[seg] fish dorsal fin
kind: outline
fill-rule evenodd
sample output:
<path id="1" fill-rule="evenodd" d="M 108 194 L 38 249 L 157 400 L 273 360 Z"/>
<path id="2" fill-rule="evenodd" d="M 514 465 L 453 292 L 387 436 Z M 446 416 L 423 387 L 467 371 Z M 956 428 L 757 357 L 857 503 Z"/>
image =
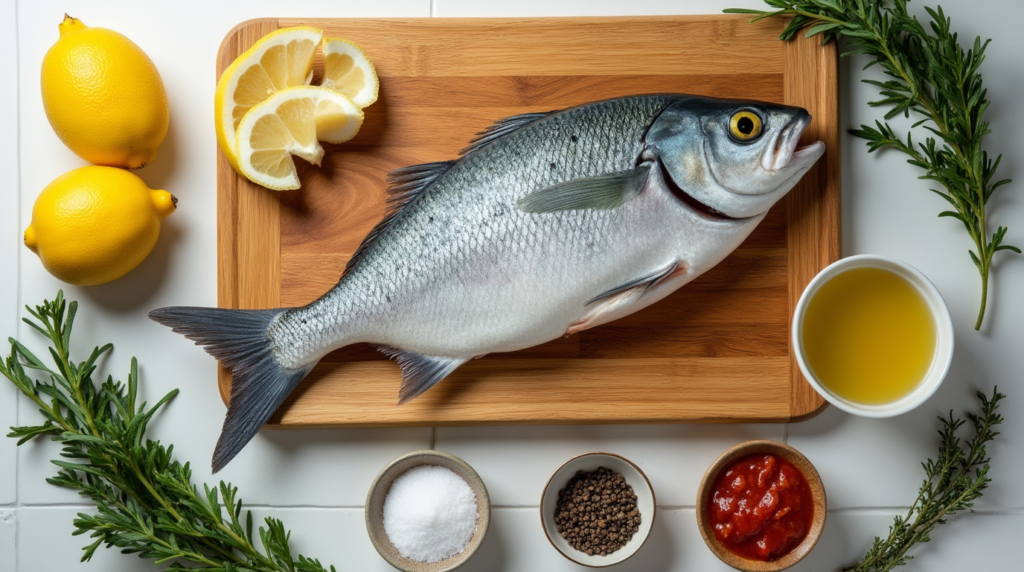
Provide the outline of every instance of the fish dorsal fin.
<path id="1" fill-rule="evenodd" d="M 382 346 L 377 349 L 387 356 L 396 360 L 401 368 L 403 376 L 402 383 L 399 393 L 399 406 L 420 395 L 453 372 L 457 368 L 468 360 L 463 358 L 457 358 L 438 356 L 430 356 L 386 346 Z"/>
<path id="2" fill-rule="evenodd" d="M 387 179 L 389 186 L 387 190 L 389 205 L 399 202 L 403 202 L 417 194 L 447 171 L 454 165 L 456 161 L 442 161 L 408 166 L 388 172 Z"/>
<path id="3" fill-rule="evenodd" d="M 497 121 L 482 132 L 477 133 L 475 137 L 471 140 L 469 145 L 460 151 L 460 155 L 465 156 L 479 149 L 485 145 L 503 136 L 550 115 L 558 111 L 554 111 L 529 113 L 504 118 Z"/>
<path id="4" fill-rule="evenodd" d="M 547 213 L 570 210 L 587 209 L 605 210 L 618 207 L 641 192 L 645 180 L 646 168 L 642 167 L 595 177 L 576 179 L 560 183 L 531 192 L 518 201 L 519 210 L 529 213 Z"/>
<path id="5" fill-rule="evenodd" d="M 374 242 L 394 221 L 404 208 L 417 198 L 424 190 L 445 173 L 454 165 L 456 161 L 444 161 L 409 166 L 390 171 L 387 178 L 389 184 L 387 201 L 384 218 L 374 226 L 361 243 L 353 255 L 348 261 L 342 274 L 342 279 L 359 262 Z"/>

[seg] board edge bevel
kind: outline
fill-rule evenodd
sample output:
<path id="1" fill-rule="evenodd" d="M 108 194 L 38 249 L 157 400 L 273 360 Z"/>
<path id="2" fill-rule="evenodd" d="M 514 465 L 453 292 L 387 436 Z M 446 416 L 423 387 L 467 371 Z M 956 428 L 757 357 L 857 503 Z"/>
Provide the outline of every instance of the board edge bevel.
<path id="1" fill-rule="evenodd" d="M 839 258 L 840 208 L 839 144 L 838 57 L 835 41 L 823 46 L 819 37 L 808 38 L 798 33 L 793 40 L 787 41 L 785 51 L 784 94 L 785 104 L 803 107 L 811 113 L 813 120 L 800 143 L 805 144 L 820 140 L 826 144 L 825 154 L 787 196 L 788 312 L 791 318 L 804 289 L 817 273 Z M 801 373 L 792 343 L 792 321 L 789 325 L 790 387 L 790 414 L 788 422 L 799 422 L 815 417 L 827 408 L 828 404 L 810 385 Z"/>
<path id="2" fill-rule="evenodd" d="M 241 181 L 218 145 L 217 158 L 218 277 L 218 307 L 234 309 L 259 306 L 252 305 L 257 300 L 243 300 L 240 278 L 243 270 L 239 258 L 239 201 Z M 236 58 L 265 34 L 278 28 L 278 20 L 273 18 L 256 18 L 239 23 L 226 34 L 218 50 L 215 80 L 219 80 L 222 73 Z M 231 372 L 218 363 L 218 389 L 225 407 L 230 403 Z M 280 295 L 280 273 L 278 269 L 276 290 Z M 274 257 L 279 270 L 280 260 L 279 255 Z M 225 227 L 231 230 L 225 233 Z M 247 219 L 247 224 L 253 223 Z"/>

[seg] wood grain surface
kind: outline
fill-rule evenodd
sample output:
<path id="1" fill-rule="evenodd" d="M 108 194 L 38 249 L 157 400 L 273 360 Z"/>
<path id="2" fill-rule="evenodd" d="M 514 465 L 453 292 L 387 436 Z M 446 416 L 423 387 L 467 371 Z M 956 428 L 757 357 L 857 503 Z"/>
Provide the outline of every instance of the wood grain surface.
<path id="1" fill-rule="evenodd" d="M 218 158 L 218 221 L 219 305 L 229 308 L 287 307 L 306 304 L 331 289 L 357 245 L 383 214 L 387 171 L 407 165 L 454 158 L 472 137 L 496 120 L 514 114 L 563 108 L 601 99 L 642 93 L 669 92 L 761 100 L 803 106 L 815 117 L 804 139 L 825 141 L 827 153 L 783 202 L 779 203 L 741 247 L 717 267 L 663 301 L 627 318 L 534 348 L 472 361 L 421 397 L 398 407 L 399 367 L 365 344 L 352 345 L 326 356 L 273 417 L 272 427 L 504 424 L 791 421 L 809 418 L 824 408 L 824 402 L 802 378 L 789 346 L 789 320 L 800 293 L 819 270 L 839 257 L 839 131 L 835 48 L 804 38 L 786 44 L 777 39 L 784 22 L 774 20 L 751 24 L 734 15 L 661 17 L 511 19 L 266 19 L 244 22 L 226 36 L 218 56 L 217 73 L 263 35 L 280 27 L 308 24 L 359 43 L 375 64 L 381 83 L 379 100 L 368 109 L 360 135 L 344 146 L 330 147 L 319 170 L 298 160 L 302 189 L 284 193 L 265 190 L 236 175 L 222 154 Z M 229 395 L 230 373 L 220 370 L 221 396 Z"/>

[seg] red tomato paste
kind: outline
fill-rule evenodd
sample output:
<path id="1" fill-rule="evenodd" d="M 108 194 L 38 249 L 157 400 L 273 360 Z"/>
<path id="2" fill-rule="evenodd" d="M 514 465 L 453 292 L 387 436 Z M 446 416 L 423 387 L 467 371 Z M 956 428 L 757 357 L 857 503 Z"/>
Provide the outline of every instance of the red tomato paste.
<path id="1" fill-rule="evenodd" d="M 803 474 L 791 464 L 769 454 L 754 454 L 740 458 L 727 467 L 716 479 L 708 509 L 708 514 L 715 536 L 728 550 L 744 558 L 762 561 L 773 561 L 787 554 L 805 538 L 813 519 L 813 503 L 809 486 Z"/>

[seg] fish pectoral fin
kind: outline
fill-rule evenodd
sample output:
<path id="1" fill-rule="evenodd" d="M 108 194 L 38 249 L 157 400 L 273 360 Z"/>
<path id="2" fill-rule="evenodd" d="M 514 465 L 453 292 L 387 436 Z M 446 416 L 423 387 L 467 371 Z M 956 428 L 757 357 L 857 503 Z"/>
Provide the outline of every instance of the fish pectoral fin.
<path id="1" fill-rule="evenodd" d="M 571 335 L 611 321 L 621 316 L 625 308 L 631 307 L 645 295 L 656 288 L 667 280 L 686 272 L 686 264 L 674 260 L 672 263 L 655 271 L 611 289 L 591 299 L 585 304 L 586 312 L 581 319 L 571 324 L 568 328 L 566 334 Z"/>
<path id="2" fill-rule="evenodd" d="M 614 298 L 617 298 L 626 293 L 642 295 L 656 287 L 667 279 L 681 271 L 685 271 L 685 265 L 677 261 L 673 262 L 657 270 L 604 292 L 586 302 L 585 307 Z"/>
<path id="3" fill-rule="evenodd" d="M 619 317 L 637 302 L 642 295 L 636 288 L 623 290 L 605 297 L 586 306 L 585 313 L 578 321 L 571 323 L 566 331 L 566 335 L 571 335 L 609 322 Z"/>
<path id="4" fill-rule="evenodd" d="M 403 377 L 399 395 L 399 406 L 420 395 L 446 377 L 469 359 L 438 356 L 429 356 L 391 347 L 383 346 L 378 348 L 381 352 L 397 361 L 402 371 Z"/>
<path id="5" fill-rule="evenodd" d="M 518 207 L 521 211 L 529 213 L 547 213 L 570 210 L 587 209 L 605 210 L 618 207 L 641 192 L 647 171 L 645 167 L 594 177 L 582 178 L 560 183 L 531 192 L 518 201 Z"/>

